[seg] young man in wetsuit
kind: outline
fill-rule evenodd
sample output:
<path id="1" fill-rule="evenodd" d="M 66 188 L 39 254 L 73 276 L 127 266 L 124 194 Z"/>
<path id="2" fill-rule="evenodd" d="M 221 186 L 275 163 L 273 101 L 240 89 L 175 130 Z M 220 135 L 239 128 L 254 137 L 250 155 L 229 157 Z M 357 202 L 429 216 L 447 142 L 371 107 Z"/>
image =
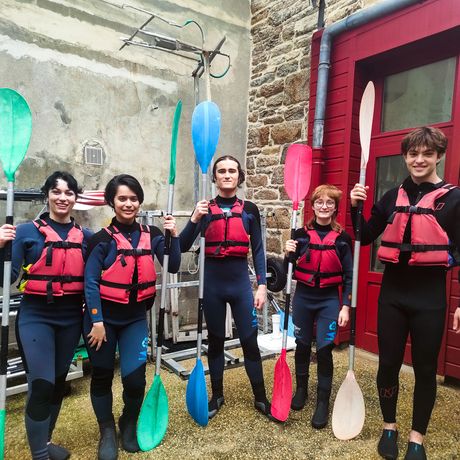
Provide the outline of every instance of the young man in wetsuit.
<path id="1" fill-rule="evenodd" d="M 399 372 L 402 364 L 407 338 L 410 333 L 412 360 L 415 376 L 412 425 L 405 460 L 427 459 L 423 443 L 436 396 L 436 377 L 437 361 L 444 329 L 447 305 L 446 292 L 446 271 L 455 264 L 454 252 L 460 248 L 460 189 L 443 181 L 437 174 L 436 167 L 447 149 L 447 138 L 438 128 L 422 127 L 411 132 L 402 140 L 401 151 L 410 176 L 398 187 L 391 189 L 373 206 L 370 218 L 367 222 L 362 218 L 361 241 L 363 245 L 370 244 L 383 232 L 382 241 L 378 256 L 385 266 L 379 299 L 378 320 L 379 367 L 377 377 L 377 386 L 384 423 L 382 435 L 378 445 L 378 453 L 385 459 L 396 459 L 398 454 L 397 438 L 396 409 L 399 387 Z M 356 228 L 357 216 L 356 208 L 358 201 L 367 199 L 368 187 L 356 184 L 350 192 L 353 224 Z M 460 333 L 460 307 L 454 311 L 453 328 L 456 333 Z"/>

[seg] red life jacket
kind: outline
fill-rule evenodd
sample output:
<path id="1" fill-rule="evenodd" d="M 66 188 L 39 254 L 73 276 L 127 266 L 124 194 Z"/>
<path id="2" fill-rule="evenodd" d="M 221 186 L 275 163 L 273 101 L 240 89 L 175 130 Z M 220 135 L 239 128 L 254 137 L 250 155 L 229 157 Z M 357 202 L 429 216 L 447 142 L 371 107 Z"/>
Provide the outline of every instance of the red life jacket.
<path id="1" fill-rule="evenodd" d="M 451 266 L 449 252 L 452 248 L 447 234 L 434 217 L 435 201 L 446 194 L 456 186 L 447 183 L 446 185 L 424 195 L 416 205 L 410 205 L 406 191 L 400 186 L 398 193 L 395 210 L 389 220 L 382 237 L 381 245 L 378 251 L 378 257 L 382 262 L 391 263 L 398 263 L 401 251 L 412 253 L 408 264 L 418 266 Z M 406 227 L 409 221 L 411 222 L 411 243 L 402 243 Z"/>
<path id="2" fill-rule="evenodd" d="M 108 269 L 103 272 L 100 282 L 100 295 L 102 299 L 124 304 L 128 304 L 131 290 L 135 289 L 137 292 L 137 302 L 154 297 L 156 290 L 155 286 L 156 274 L 154 262 L 151 251 L 151 245 L 150 228 L 141 224 L 140 229 L 141 234 L 137 248 L 133 248 L 131 244 L 114 225 L 104 228 L 115 241 L 117 246 L 117 257 L 115 261 Z M 136 267 L 137 268 L 137 283 L 132 282 Z"/>
<path id="3" fill-rule="evenodd" d="M 60 296 L 72 294 L 81 294 L 83 291 L 84 262 L 82 252 L 82 244 L 84 236 L 82 229 L 78 224 L 74 224 L 68 233 L 66 240 L 63 240 L 58 234 L 48 223 L 41 219 L 37 219 L 33 223 L 45 238 L 44 247 L 40 257 L 27 271 L 25 271 L 22 278 L 27 282 L 20 285 L 24 287 L 24 293 L 29 294 L 42 295 L 46 295 L 48 303 L 53 303 L 53 296 Z"/>
<path id="4" fill-rule="evenodd" d="M 242 215 L 244 204 L 243 200 L 237 199 L 229 212 L 224 213 L 214 200 L 210 200 L 209 208 L 211 212 L 211 220 L 205 232 L 205 255 L 208 257 L 215 257 L 220 258 L 228 256 L 241 257 L 246 257 L 249 251 L 249 237 L 243 225 Z"/>
<path id="5" fill-rule="evenodd" d="M 309 286 L 315 286 L 316 280 L 319 277 L 319 284 L 320 288 L 341 285 L 343 282 L 343 270 L 341 262 L 337 252 L 336 243 L 336 239 L 341 234 L 335 231 L 331 231 L 321 240 L 316 230 L 306 230 L 309 237 L 309 241 L 306 253 L 301 256 L 296 264 L 296 268 L 294 273 L 297 280 Z"/>

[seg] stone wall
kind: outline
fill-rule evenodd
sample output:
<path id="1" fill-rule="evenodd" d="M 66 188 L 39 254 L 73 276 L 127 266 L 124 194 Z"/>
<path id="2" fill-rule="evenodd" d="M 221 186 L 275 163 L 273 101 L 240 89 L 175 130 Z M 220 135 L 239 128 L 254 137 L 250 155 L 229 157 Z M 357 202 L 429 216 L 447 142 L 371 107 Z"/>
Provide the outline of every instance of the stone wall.
<path id="1" fill-rule="evenodd" d="M 307 138 L 309 106 L 310 62 L 311 39 L 313 34 L 317 29 L 319 1 L 305 0 L 251 0 L 251 32 L 253 41 L 249 101 L 247 159 L 246 166 L 248 174 L 246 196 L 254 201 L 267 212 L 267 253 L 281 254 L 284 242 L 289 237 L 290 217 L 290 202 L 284 190 L 284 161 L 287 148 L 293 142 L 310 142 Z M 326 4 L 324 17 L 326 26 L 376 2 L 376 0 L 328 0 Z"/>

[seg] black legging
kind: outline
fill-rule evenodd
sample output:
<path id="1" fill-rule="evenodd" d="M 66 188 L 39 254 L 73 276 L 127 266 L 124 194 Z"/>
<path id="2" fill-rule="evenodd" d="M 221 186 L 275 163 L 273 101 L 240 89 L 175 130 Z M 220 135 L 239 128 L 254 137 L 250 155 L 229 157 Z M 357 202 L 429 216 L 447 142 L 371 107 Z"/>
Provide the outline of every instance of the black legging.
<path id="1" fill-rule="evenodd" d="M 404 283 L 398 282 L 395 286 L 393 277 L 388 277 L 382 288 L 379 300 L 378 323 L 379 367 L 377 377 L 377 384 L 381 409 L 385 423 L 396 423 L 396 410 L 399 388 L 399 372 L 402 364 L 407 338 L 410 333 L 411 345 L 412 363 L 415 375 L 415 385 L 413 399 L 413 410 L 412 429 L 424 435 L 427 429 L 436 396 L 436 377 L 437 361 L 443 334 L 446 314 L 445 303 L 445 296 L 436 295 L 436 289 L 431 289 L 431 295 L 426 292 L 430 285 L 441 280 L 425 280 L 428 284 L 424 286 L 424 281 L 419 278 L 420 290 L 404 290 Z"/>

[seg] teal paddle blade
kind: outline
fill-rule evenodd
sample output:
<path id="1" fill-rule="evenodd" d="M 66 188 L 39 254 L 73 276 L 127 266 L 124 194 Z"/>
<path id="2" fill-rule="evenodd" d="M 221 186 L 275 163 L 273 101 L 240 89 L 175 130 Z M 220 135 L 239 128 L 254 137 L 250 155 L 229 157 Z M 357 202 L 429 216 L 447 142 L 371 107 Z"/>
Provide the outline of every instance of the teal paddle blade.
<path id="1" fill-rule="evenodd" d="M 182 107 L 182 102 L 180 99 L 177 103 L 175 111 L 173 123 L 171 144 L 170 155 L 170 168 L 169 183 L 170 185 L 175 184 L 176 168 L 176 159 L 177 143 L 178 133 Z"/>
<path id="2" fill-rule="evenodd" d="M 144 400 L 139 416 L 137 428 L 137 440 L 142 451 L 148 451 L 160 444 L 166 433 L 168 424 L 168 399 L 166 391 L 159 375 L 155 375 L 154 380 Z"/>
<path id="3" fill-rule="evenodd" d="M 197 161 L 203 174 L 207 172 L 208 167 L 215 152 L 219 140 L 221 121 L 221 116 L 219 108 L 213 101 L 203 101 L 195 107 L 192 117 L 192 141 Z"/>
<path id="4" fill-rule="evenodd" d="M 28 105 L 24 98 L 14 90 L 7 88 L 0 88 L 0 158 L 4 172 L 8 182 L 14 182 L 16 170 L 23 161 L 29 145 L 32 129 L 32 116 Z"/>
<path id="5" fill-rule="evenodd" d="M 189 377 L 186 390 L 186 400 L 187 408 L 189 413 L 195 421 L 195 422 L 204 427 L 208 425 L 208 400 L 206 383 L 204 369 L 201 359 L 197 359 L 195 367 Z"/>

